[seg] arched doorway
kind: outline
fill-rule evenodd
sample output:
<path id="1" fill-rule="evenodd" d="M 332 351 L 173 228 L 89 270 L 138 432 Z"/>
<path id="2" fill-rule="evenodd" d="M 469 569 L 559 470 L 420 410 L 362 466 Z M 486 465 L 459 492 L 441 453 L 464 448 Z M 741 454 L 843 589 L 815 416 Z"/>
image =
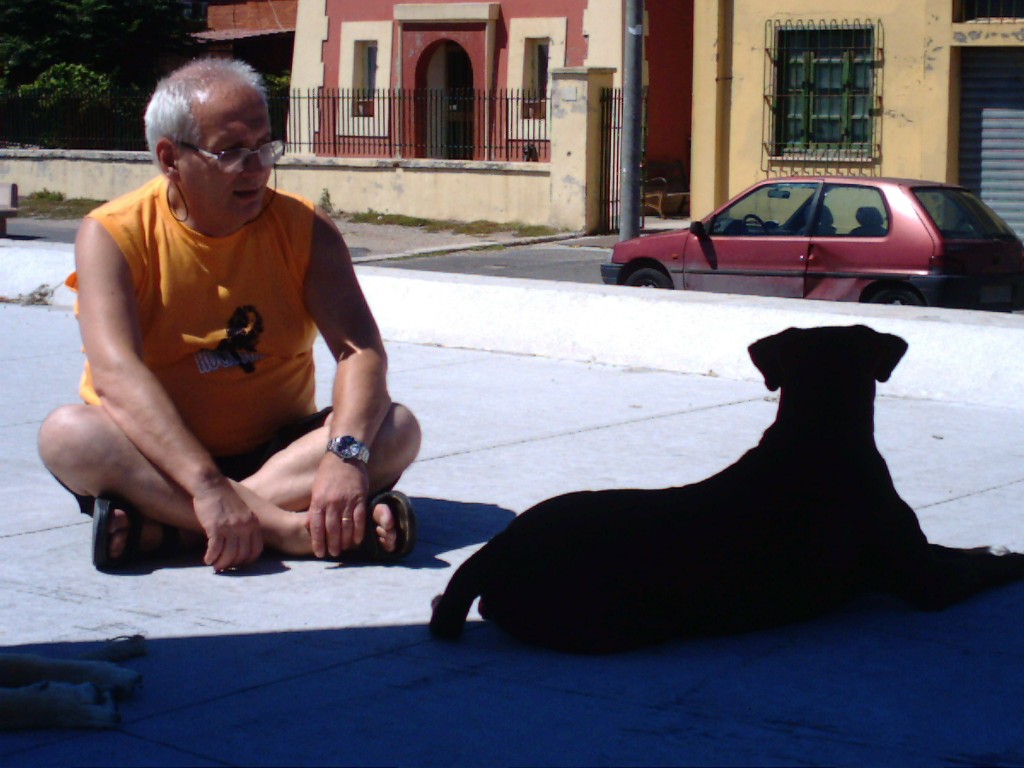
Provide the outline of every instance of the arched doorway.
<path id="1" fill-rule="evenodd" d="M 473 155 L 474 133 L 474 111 L 473 68 L 469 53 L 456 42 L 447 40 L 439 42 L 431 51 L 424 52 L 416 87 L 425 91 L 426 97 L 422 104 L 424 136 L 427 157 L 445 159 L 471 159 Z"/>

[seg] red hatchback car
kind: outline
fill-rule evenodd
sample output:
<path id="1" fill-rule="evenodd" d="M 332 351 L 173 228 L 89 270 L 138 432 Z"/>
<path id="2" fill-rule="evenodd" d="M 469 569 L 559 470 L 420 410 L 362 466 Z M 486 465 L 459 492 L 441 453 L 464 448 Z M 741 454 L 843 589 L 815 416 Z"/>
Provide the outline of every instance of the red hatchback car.
<path id="1" fill-rule="evenodd" d="M 890 178 L 794 177 L 767 180 L 753 186 L 687 229 L 636 238 L 616 244 L 610 262 L 600 267 L 606 284 L 671 288 L 754 295 L 1008 311 L 1024 308 L 1024 247 L 1015 233 L 984 203 L 965 188 L 943 183 Z"/>

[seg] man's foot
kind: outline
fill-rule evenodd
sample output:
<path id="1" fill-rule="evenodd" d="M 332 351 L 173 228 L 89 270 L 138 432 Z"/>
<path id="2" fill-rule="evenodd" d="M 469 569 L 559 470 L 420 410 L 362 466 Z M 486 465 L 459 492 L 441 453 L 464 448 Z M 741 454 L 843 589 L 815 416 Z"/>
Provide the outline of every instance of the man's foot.
<path id="1" fill-rule="evenodd" d="M 99 496 L 94 504 L 93 517 L 93 563 L 98 570 L 107 571 L 116 570 L 146 555 L 167 556 L 177 551 L 179 543 L 179 532 L 176 528 L 148 520 L 129 505 Z"/>
<path id="2" fill-rule="evenodd" d="M 362 541 L 358 547 L 342 553 L 339 559 L 344 560 L 378 562 L 393 562 L 403 558 L 411 552 L 415 546 L 417 533 L 417 521 L 411 502 L 407 496 L 398 491 L 390 490 L 379 494 L 371 500 L 372 516 L 375 526 L 365 533 Z"/>
<path id="3" fill-rule="evenodd" d="M 371 520 L 360 544 L 343 552 L 331 560 L 367 562 L 388 562 L 399 559 L 411 552 L 415 544 L 417 524 L 411 503 L 405 495 L 395 491 L 386 491 L 371 499 Z M 268 545 L 286 555 L 297 557 L 308 557 L 313 555 L 307 512 L 282 512 L 277 522 L 270 526 L 264 518 L 264 533 Z"/>
<path id="4" fill-rule="evenodd" d="M 109 539 L 108 550 L 108 555 L 111 560 L 117 560 L 122 557 L 127 548 L 132 525 L 132 521 L 124 510 L 115 507 L 111 512 L 108 530 Z M 141 521 L 141 527 L 139 535 L 138 548 L 140 554 L 157 551 L 163 542 L 164 533 L 162 524 L 151 521 L 143 517 Z"/>
<path id="5" fill-rule="evenodd" d="M 395 516 L 387 503 L 380 503 L 372 508 L 372 520 L 363 536 L 377 536 L 379 545 L 385 552 L 390 553 L 396 549 L 398 534 Z"/>

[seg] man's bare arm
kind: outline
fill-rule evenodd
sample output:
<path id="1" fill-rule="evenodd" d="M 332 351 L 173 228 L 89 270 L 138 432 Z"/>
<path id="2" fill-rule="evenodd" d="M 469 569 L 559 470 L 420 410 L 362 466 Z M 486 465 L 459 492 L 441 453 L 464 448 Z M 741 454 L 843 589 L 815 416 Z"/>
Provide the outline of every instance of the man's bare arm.
<path id="1" fill-rule="evenodd" d="M 392 404 L 386 385 L 387 359 L 379 331 L 356 279 L 349 252 L 339 231 L 325 214 L 319 211 L 315 220 L 311 260 L 305 284 L 306 305 L 337 362 L 332 396 L 333 408 L 330 436 L 350 435 L 368 445 L 372 444 Z M 367 509 L 368 470 L 357 463 L 347 463 L 327 453 L 320 464 L 314 484 L 310 509 L 310 531 L 316 556 L 336 555 L 362 540 L 371 511 Z"/>
<path id="2" fill-rule="evenodd" d="M 189 523 L 204 530 L 209 538 L 206 562 L 220 570 L 256 560 L 262 548 L 257 519 L 217 468 L 208 452 L 187 428 L 165 390 L 143 362 L 141 332 L 130 270 L 116 242 L 97 221 L 86 217 L 78 233 L 75 249 L 79 296 L 79 320 L 85 350 L 102 407 L 116 425 L 151 463 L 167 474 L 193 498 L 196 516 L 192 521 L 176 521 L 182 525 Z"/>

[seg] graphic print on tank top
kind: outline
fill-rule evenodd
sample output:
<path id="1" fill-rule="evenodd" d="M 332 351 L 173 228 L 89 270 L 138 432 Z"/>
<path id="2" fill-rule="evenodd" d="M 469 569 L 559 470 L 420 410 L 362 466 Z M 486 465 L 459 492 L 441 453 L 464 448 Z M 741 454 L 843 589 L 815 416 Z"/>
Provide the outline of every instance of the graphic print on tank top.
<path id="1" fill-rule="evenodd" d="M 219 369 L 238 366 L 246 373 L 255 372 L 255 363 L 265 356 L 257 352 L 257 345 L 264 328 L 262 316 L 253 305 L 245 305 L 237 308 L 229 319 L 226 330 L 226 335 L 214 350 L 201 350 L 195 353 L 195 358 L 201 373 L 209 373 Z"/>

